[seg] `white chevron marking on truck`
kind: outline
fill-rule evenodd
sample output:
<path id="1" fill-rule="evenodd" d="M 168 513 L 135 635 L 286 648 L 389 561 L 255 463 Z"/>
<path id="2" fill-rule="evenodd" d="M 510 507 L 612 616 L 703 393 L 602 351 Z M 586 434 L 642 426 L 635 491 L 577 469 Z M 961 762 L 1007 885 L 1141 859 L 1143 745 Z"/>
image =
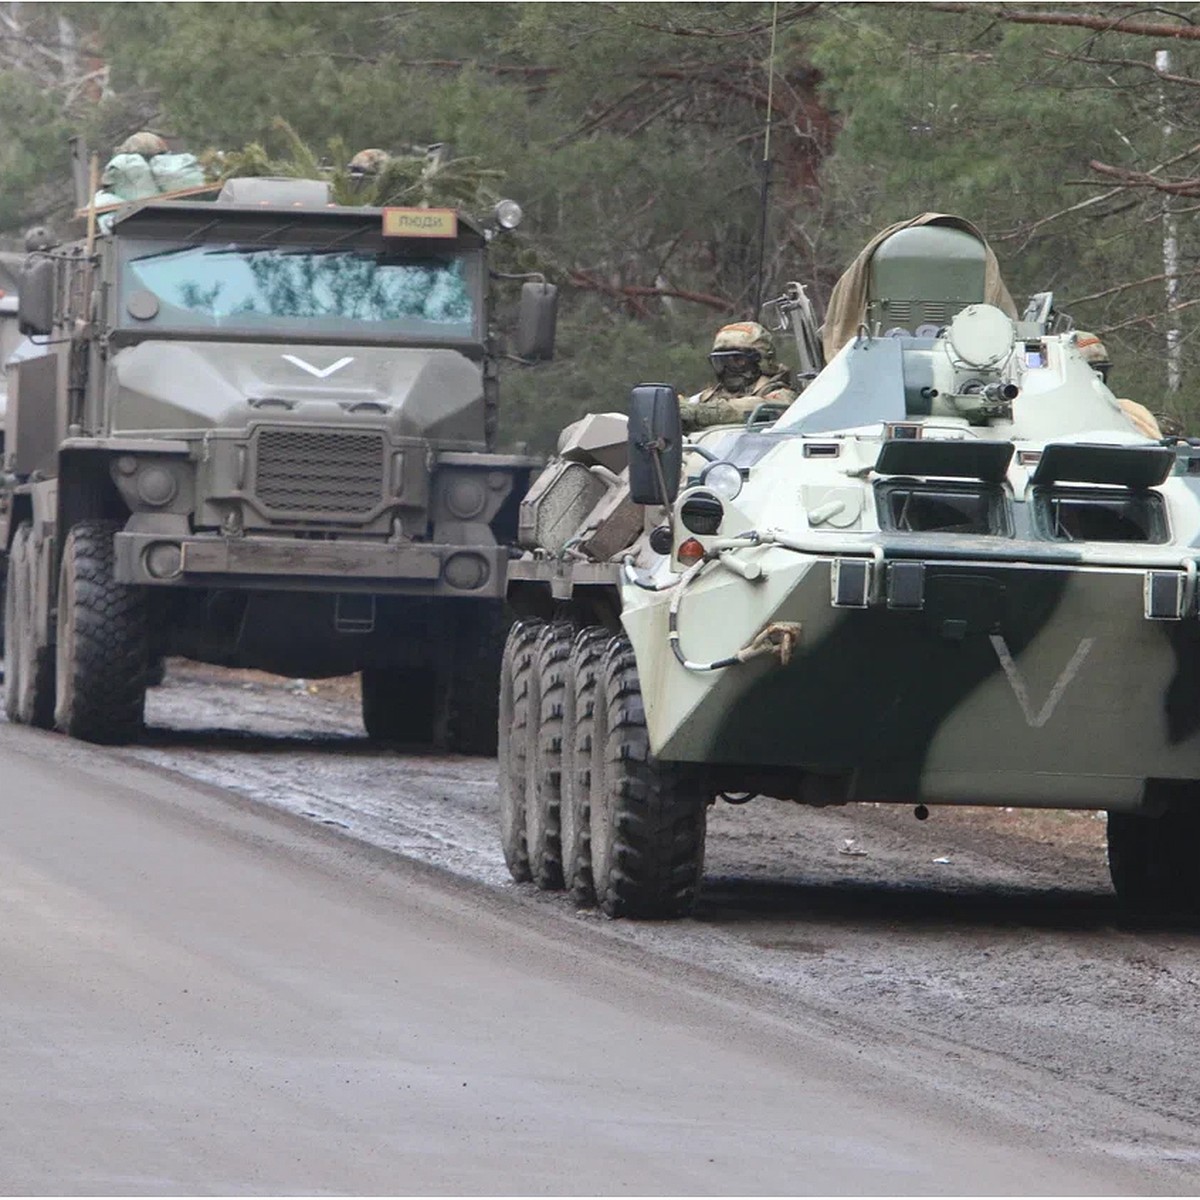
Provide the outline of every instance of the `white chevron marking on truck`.
<path id="1" fill-rule="evenodd" d="M 318 368 L 298 357 L 290 354 L 283 354 L 282 358 L 319 379 L 324 379 L 354 361 L 353 356 L 343 357 L 326 368 Z"/>

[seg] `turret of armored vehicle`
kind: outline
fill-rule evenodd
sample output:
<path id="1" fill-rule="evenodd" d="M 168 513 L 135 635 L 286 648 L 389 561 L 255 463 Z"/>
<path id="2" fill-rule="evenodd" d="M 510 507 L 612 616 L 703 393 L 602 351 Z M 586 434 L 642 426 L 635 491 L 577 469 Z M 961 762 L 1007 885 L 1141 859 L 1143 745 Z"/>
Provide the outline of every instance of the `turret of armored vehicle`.
<path id="1" fill-rule="evenodd" d="M 1111 871 L 1119 897 L 1132 906 L 1200 910 L 1200 621 L 1196 599 L 1200 532 L 1200 450 L 1140 435 L 1043 293 L 1018 317 L 979 232 L 958 218 L 935 217 L 893 229 L 849 272 L 824 325 L 829 360 L 788 410 L 681 440 L 675 388 L 650 383 L 633 388 L 626 440 L 620 415 L 590 419 L 566 432 L 557 457 L 534 483 L 522 512 L 523 558 L 510 569 L 509 597 L 522 618 L 510 634 L 501 675 L 501 792 L 504 853 L 513 878 L 561 888 L 615 916 L 676 917 L 691 910 L 701 880 L 707 806 L 764 796 L 811 805 L 875 802 L 1106 810 Z M 803 289 L 793 284 L 775 306 L 792 322 L 801 357 L 822 357 Z"/>
<path id="2" fill-rule="evenodd" d="M 116 208 L 106 232 L 97 233 L 93 203 L 86 238 L 30 256 L 20 284 L 20 322 L 39 350 L 14 366 L 7 425 L 7 710 L 10 718 L 100 742 L 129 741 L 141 728 L 148 665 L 164 654 L 312 679 L 362 671 L 363 722 L 372 738 L 431 743 L 461 752 L 491 752 L 495 743 L 495 686 L 504 634 L 505 573 L 522 497 L 537 461 L 495 450 L 499 353 L 490 321 L 489 238 L 519 220 L 519 207 L 503 201 L 491 226 L 455 209 L 338 207 L 321 182 L 249 178 L 229 181 L 215 200 L 158 197 Z M 549 357 L 553 340 L 554 288 L 533 281 L 523 285 L 516 350 L 528 360 Z"/>

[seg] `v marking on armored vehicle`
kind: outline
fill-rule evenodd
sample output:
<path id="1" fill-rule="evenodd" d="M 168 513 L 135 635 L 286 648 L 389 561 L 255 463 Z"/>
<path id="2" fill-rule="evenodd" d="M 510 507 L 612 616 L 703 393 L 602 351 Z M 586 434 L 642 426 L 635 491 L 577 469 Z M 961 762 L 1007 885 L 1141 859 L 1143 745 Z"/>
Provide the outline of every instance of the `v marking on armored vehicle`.
<path id="1" fill-rule="evenodd" d="M 510 567 L 509 597 L 524 619 L 509 639 L 501 700 L 503 844 L 512 874 L 595 901 L 610 915 L 676 916 L 690 911 L 701 878 L 706 807 L 720 797 L 741 802 L 756 794 L 820 806 L 858 801 L 1103 809 L 1110 813 L 1110 860 L 1117 891 L 1128 904 L 1200 910 L 1193 856 L 1200 843 L 1200 625 L 1196 590 L 1200 534 L 1200 448 L 1158 434 L 1148 413 L 1114 395 L 1047 294 L 1018 314 L 980 232 L 964 220 L 930 213 L 876 237 L 835 288 L 821 341 L 803 288 L 793 284 L 773 305 L 812 381 L 786 411 L 754 412 L 745 423 L 682 437 L 676 389 L 655 383 L 634 387 L 628 423 L 615 414 L 589 418 L 564 433 L 558 457 L 534 483 L 521 512 L 523 559 Z"/>

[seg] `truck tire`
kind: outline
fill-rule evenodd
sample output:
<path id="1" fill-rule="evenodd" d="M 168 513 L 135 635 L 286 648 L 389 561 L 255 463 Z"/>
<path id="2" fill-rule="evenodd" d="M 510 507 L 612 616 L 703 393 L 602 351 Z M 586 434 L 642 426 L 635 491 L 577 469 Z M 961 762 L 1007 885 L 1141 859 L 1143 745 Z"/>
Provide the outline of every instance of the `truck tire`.
<path id="1" fill-rule="evenodd" d="M 562 849 L 560 838 L 560 810 L 565 693 L 567 686 L 567 669 L 575 630 L 571 624 L 557 622 L 543 629 L 536 643 L 533 668 L 538 678 L 538 711 L 532 715 L 526 759 L 526 841 L 532 881 L 542 890 L 557 890 L 563 887 Z"/>
<path id="2" fill-rule="evenodd" d="M 499 811 L 502 848 L 506 864 L 515 882 L 528 882 L 531 878 L 526 833 L 525 801 L 526 797 L 527 755 L 532 694 L 536 689 L 533 661 L 536 641 L 544 625 L 540 620 L 516 622 L 509 632 L 502 655 L 498 707 Z"/>
<path id="3" fill-rule="evenodd" d="M 88 520 L 73 525 L 65 540 L 59 577 L 55 722 L 58 728 L 71 737 L 102 744 L 125 744 L 137 738 L 143 725 L 148 657 L 148 621 L 146 597 L 143 588 L 115 582 L 113 535 L 121 526 L 114 521 Z"/>
<path id="4" fill-rule="evenodd" d="M 365 668 L 361 673 L 361 711 L 363 724 L 368 737 L 373 741 L 428 745 L 432 743 L 436 701 L 435 682 L 432 670 L 423 668 Z"/>
<path id="5" fill-rule="evenodd" d="M 658 761 L 651 753 L 635 657 L 627 636 L 615 636 L 605 651 L 594 706 L 593 743 L 601 739 L 602 751 L 592 755 L 590 821 L 593 879 L 598 905 L 608 916 L 647 919 L 679 918 L 688 914 L 694 905 L 703 869 L 707 800 L 694 775 L 680 766 Z"/>
<path id="6" fill-rule="evenodd" d="M 1120 903 L 1132 912 L 1163 915 L 1200 916 L 1200 883 L 1195 874 L 1195 853 L 1200 844 L 1200 802 L 1174 806 L 1157 818 L 1117 812 L 1108 812 L 1108 861 L 1111 878 Z"/>
<path id="7" fill-rule="evenodd" d="M 598 673 L 604 650 L 613 635 L 601 626 L 588 626 L 579 631 L 572 645 L 564 703 L 562 777 L 560 807 L 560 830 L 564 883 L 575 903 L 581 907 L 589 907 L 595 904 L 590 847 L 590 783 L 592 768 L 594 707 Z"/>
<path id="8" fill-rule="evenodd" d="M 23 633 L 23 627 L 16 610 L 17 602 L 20 595 L 20 574 L 24 568 L 24 560 L 29 532 L 29 526 L 23 523 L 16 531 L 10 548 L 6 566 L 4 654 L 5 662 L 5 714 L 10 723 L 20 723 L 19 710 L 19 694 L 20 680 L 18 640 Z"/>
<path id="9" fill-rule="evenodd" d="M 6 698 L 6 709 L 15 722 L 45 729 L 54 727 L 54 648 L 48 646 L 38 647 L 34 614 L 36 557 L 32 543 L 32 531 L 29 523 L 23 523 L 18 531 L 10 560 L 12 564 L 12 673 L 15 678 L 8 685 L 11 702 Z"/>
<path id="10" fill-rule="evenodd" d="M 491 757 L 497 753 L 497 741 L 499 690 L 497 685 L 508 629 L 505 606 L 501 603 L 478 602 L 469 604 L 456 626 L 453 664 L 448 683 L 445 747 L 450 753 Z"/>

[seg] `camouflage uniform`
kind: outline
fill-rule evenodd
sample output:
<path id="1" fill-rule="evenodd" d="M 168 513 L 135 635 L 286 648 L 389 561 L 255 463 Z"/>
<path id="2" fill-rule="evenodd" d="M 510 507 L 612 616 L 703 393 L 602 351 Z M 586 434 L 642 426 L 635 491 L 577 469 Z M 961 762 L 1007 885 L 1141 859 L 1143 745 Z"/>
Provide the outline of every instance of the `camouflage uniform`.
<path id="1" fill-rule="evenodd" d="M 716 425 L 741 423 L 762 403 L 790 405 L 798 393 L 790 387 L 790 372 L 775 361 L 773 340 L 765 327 L 753 322 L 739 322 L 722 327 L 715 337 L 710 358 L 718 379 L 717 383 L 691 397 L 680 399 L 681 417 L 684 430 L 691 431 Z"/>
<path id="2" fill-rule="evenodd" d="M 1112 363 L 1107 351 L 1100 338 L 1091 332 L 1076 331 L 1076 345 L 1082 355 L 1107 385 Z M 1157 418 L 1144 405 L 1126 398 L 1116 398 L 1124 414 L 1138 432 L 1157 441 L 1164 436 Z"/>

